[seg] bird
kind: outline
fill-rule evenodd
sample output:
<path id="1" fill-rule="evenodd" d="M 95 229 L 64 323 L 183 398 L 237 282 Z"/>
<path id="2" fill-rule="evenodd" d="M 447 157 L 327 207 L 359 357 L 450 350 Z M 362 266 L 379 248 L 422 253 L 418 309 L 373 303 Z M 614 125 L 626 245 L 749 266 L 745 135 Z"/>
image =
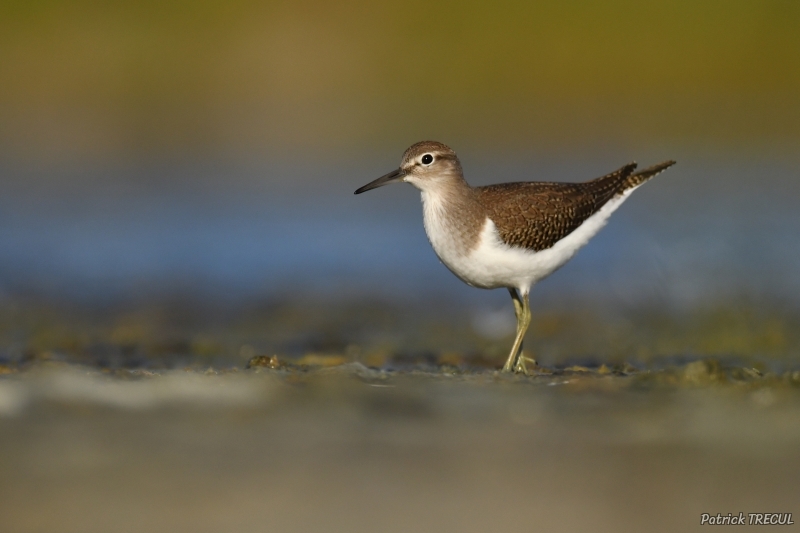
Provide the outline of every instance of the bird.
<path id="1" fill-rule="evenodd" d="M 522 355 L 523 340 L 531 320 L 529 296 L 532 287 L 564 265 L 606 224 L 611 214 L 642 184 L 673 165 L 676 161 L 668 160 L 637 172 L 635 161 L 599 178 L 579 183 L 541 182 L 536 181 L 505 183 L 474 187 L 468 184 L 456 153 L 445 144 L 434 141 L 423 141 L 412 145 L 404 153 L 398 168 L 357 189 L 355 195 L 393 183 L 407 182 L 421 191 L 424 226 L 428 239 L 440 261 L 456 276 L 470 286 L 485 289 L 507 289 L 512 299 L 517 321 L 515 340 L 501 371 L 529 374 L 526 362 L 536 365 L 535 359 Z"/>

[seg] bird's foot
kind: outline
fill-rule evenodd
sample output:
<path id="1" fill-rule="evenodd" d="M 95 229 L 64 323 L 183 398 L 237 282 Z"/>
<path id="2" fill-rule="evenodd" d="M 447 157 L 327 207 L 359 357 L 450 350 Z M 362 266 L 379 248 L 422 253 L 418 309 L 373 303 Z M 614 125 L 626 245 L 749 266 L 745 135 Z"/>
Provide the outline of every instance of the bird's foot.
<path id="1" fill-rule="evenodd" d="M 537 365 L 535 359 L 520 354 L 517 360 L 513 370 L 514 372 L 519 374 L 530 375 L 530 373 L 526 365 L 526 361 L 532 363 L 531 371 L 535 369 Z"/>

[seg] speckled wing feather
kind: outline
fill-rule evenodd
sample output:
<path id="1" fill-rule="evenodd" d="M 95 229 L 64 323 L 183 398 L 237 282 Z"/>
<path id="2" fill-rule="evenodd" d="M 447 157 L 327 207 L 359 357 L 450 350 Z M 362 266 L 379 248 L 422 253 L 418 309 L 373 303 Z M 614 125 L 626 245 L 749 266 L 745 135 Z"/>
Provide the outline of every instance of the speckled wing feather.
<path id="1" fill-rule="evenodd" d="M 632 174 L 623 182 L 622 191 L 624 191 L 630 188 L 635 187 L 654 177 L 662 172 L 676 163 L 674 160 L 669 160 L 652 166 Z"/>
<path id="2" fill-rule="evenodd" d="M 576 229 L 615 195 L 646 180 L 662 170 L 662 168 L 647 175 L 633 173 L 637 164 L 631 163 L 601 178 L 582 183 L 523 182 L 499 184 L 476 188 L 479 200 L 496 226 L 502 241 L 508 245 L 536 251 L 547 249 Z M 644 172 L 649 172 L 657 167 L 653 167 Z"/>

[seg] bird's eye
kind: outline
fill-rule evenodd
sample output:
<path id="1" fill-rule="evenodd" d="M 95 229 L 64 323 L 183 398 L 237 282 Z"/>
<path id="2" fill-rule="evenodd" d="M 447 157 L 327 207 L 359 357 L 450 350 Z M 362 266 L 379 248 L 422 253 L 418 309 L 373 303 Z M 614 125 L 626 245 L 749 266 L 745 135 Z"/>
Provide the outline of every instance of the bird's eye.
<path id="1" fill-rule="evenodd" d="M 426 165 L 430 165 L 433 161 L 433 156 L 430 154 L 426 154 L 421 158 L 421 162 Z"/>

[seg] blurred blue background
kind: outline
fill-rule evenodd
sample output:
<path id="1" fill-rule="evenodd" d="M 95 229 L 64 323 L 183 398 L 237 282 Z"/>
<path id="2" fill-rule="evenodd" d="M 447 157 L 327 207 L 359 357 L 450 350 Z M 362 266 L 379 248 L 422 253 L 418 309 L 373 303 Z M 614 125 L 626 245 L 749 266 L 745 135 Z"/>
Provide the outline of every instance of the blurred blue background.
<path id="1" fill-rule="evenodd" d="M 644 165 L 675 158 L 679 164 L 642 189 L 614 215 L 608 227 L 569 264 L 533 291 L 533 309 L 654 309 L 671 312 L 744 305 L 760 310 L 800 308 L 798 226 L 800 111 L 800 6 L 788 1 L 674 2 L 648 6 L 632 1 L 476 4 L 423 2 L 337 5 L 313 2 L 128 2 L 106 6 L 95 2 L 7 1 L 0 6 L 0 295 L 6 307 L 32 301 L 91 309 L 171 300 L 206 309 L 234 309 L 271 301 L 306 301 L 335 308 L 340 302 L 371 299 L 425 310 L 447 305 L 476 314 L 475 329 L 502 312 L 500 336 L 513 322 L 505 291 L 484 292 L 466 287 L 439 264 L 423 233 L 418 193 L 409 186 L 397 186 L 355 197 L 354 189 L 395 167 L 406 146 L 430 138 L 450 144 L 460 155 L 469 182 L 479 184 L 519 180 L 583 181 L 602 175 L 633 159 Z"/>

